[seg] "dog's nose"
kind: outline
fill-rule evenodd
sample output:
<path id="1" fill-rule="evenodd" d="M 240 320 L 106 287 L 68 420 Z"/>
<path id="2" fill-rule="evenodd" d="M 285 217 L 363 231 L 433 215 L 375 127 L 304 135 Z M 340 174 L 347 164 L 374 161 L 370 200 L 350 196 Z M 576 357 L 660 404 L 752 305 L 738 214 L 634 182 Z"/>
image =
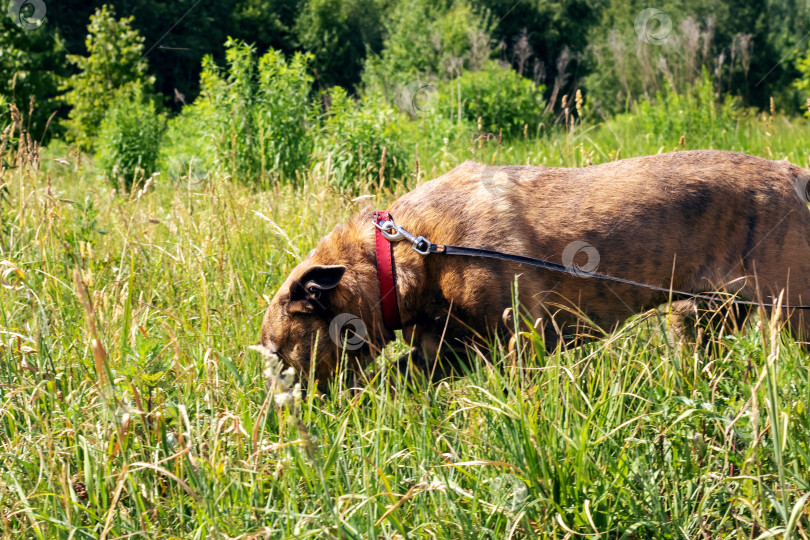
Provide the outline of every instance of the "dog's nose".
<path id="1" fill-rule="evenodd" d="M 256 345 L 250 346 L 249 348 L 256 351 L 260 354 L 264 356 L 271 355 L 277 355 L 277 348 L 270 343 L 264 343 L 260 342 Z"/>
<path id="2" fill-rule="evenodd" d="M 277 354 L 278 352 L 278 346 L 271 341 L 270 340 L 266 340 L 266 342 L 261 344 L 264 348 L 268 350 L 271 354 Z"/>

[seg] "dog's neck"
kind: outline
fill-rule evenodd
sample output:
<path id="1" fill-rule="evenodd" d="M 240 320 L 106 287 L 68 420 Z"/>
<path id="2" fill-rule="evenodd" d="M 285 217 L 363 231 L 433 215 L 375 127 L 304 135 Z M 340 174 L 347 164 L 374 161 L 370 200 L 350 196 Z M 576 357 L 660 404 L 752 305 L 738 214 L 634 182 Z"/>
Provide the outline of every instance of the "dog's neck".
<path id="1" fill-rule="evenodd" d="M 333 296 L 332 307 L 335 316 L 344 313 L 350 313 L 361 318 L 367 326 L 368 337 L 372 350 L 372 354 L 377 354 L 389 342 L 395 339 L 395 333 L 384 325 L 376 263 L 375 230 L 370 218 L 362 220 L 362 216 L 356 216 L 345 225 L 338 225 L 316 248 L 313 258 L 319 264 L 338 264 L 345 265 L 347 270 Z M 406 245 L 403 243 L 394 245 L 394 264 L 401 319 L 407 320 L 408 313 L 415 307 L 412 301 L 415 282 L 411 267 L 413 263 L 405 252 Z"/>

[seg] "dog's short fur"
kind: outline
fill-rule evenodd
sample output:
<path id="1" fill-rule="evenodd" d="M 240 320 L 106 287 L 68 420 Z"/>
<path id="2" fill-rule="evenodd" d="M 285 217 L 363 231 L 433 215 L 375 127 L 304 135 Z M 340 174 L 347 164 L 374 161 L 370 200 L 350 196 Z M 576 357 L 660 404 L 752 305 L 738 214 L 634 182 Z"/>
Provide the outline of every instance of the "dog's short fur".
<path id="1" fill-rule="evenodd" d="M 688 151 L 630 159 L 577 169 L 518 166 L 493 167 L 468 161 L 441 177 L 423 184 L 389 206 L 397 224 L 436 243 L 492 249 L 541 259 L 691 293 L 732 289 L 743 299 L 771 301 L 784 288 L 786 304 L 810 304 L 810 213 L 807 208 L 807 185 L 810 172 L 784 161 L 776 162 L 727 151 Z M 609 332 L 631 315 L 667 302 L 667 294 L 626 285 L 578 277 L 495 260 L 416 253 L 405 240 L 394 247 L 397 290 L 405 340 L 413 344 L 423 359 L 434 359 L 441 348 L 460 350 L 466 342 L 507 330 L 501 316 L 511 304 L 516 277 L 520 304 L 527 319 L 542 323 L 548 348 L 554 348 L 560 338 L 582 332 L 582 322 Z M 357 315 L 367 326 L 366 345 L 347 354 L 362 367 L 395 335 L 383 326 L 375 259 L 375 237 L 371 210 L 363 210 L 344 225 L 338 225 L 292 273 L 275 295 L 263 319 L 261 342 L 305 374 L 314 355 L 316 377 L 323 382 L 335 371 L 341 352 L 329 333 L 330 321 L 341 312 Z M 808 335 L 810 315 L 797 311 L 789 313 L 793 332 L 803 340 Z M 689 316 L 697 307 L 692 300 L 677 302 L 674 313 Z"/>

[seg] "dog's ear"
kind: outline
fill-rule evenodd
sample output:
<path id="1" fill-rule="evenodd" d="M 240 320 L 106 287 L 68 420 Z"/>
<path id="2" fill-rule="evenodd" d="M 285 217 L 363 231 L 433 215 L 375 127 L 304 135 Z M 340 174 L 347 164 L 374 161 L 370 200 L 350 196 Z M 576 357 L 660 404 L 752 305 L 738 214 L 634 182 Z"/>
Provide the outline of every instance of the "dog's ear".
<path id="1" fill-rule="evenodd" d="M 308 269 L 299 279 L 291 289 L 291 294 L 289 308 L 290 312 L 310 313 L 327 308 L 329 304 L 328 296 L 324 293 L 334 289 L 339 283 L 345 272 L 346 267 L 342 265 L 315 265 Z"/>
<path id="2" fill-rule="evenodd" d="M 307 290 L 318 290 L 323 291 L 335 288 L 345 273 L 346 267 L 342 265 L 315 265 L 308 269 L 303 275 L 300 280 L 304 285 Z"/>

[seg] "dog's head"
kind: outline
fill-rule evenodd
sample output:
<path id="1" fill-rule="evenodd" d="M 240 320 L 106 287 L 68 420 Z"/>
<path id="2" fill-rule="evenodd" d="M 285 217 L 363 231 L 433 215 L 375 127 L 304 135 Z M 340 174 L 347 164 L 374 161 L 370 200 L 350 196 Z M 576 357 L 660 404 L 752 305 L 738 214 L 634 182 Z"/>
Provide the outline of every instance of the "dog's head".
<path id="1" fill-rule="evenodd" d="M 331 379 L 343 358 L 350 369 L 363 369 L 392 335 L 384 334 L 381 321 L 382 313 L 379 303 L 379 292 L 374 255 L 374 236 L 370 219 L 370 210 L 356 214 L 347 224 L 336 226 L 291 273 L 275 294 L 264 315 L 261 332 L 261 345 L 276 353 L 284 363 L 295 368 L 303 377 L 313 374 L 322 388 Z"/>
<path id="2" fill-rule="evenodd" d="M 363 368 L 373 357 L 372 351 L 380 347 L 381 335 L 374 322 L 381 314 L 373 254 L 374 244 L 369 221 L 360 217 L 346 225 L 338 225 L 291 273 L 275 294 L 264 315 L 261 332 L 261 344 L 277 354 L 284 363 L 293 367 L 305 378 L 312 373 L 322 387 L 334 374 L 343 357 L 351 369 Z"/>
<path id="3" fill-rule="evenodd" d="M 314 264 L 308 259 L 296 267 L 271 301 L 264 315 L 261 332 L 261 344 L 277 354 L 283 362 L 305 375 L 310 374 L 311 362 L 315 361 L 315 376 L 322 381 L 334 371 L 337 363 L 336 344 L 330 337 L 330 325 L 335 316 L 335 293 L 346 271 L 346 266 Z"/>

